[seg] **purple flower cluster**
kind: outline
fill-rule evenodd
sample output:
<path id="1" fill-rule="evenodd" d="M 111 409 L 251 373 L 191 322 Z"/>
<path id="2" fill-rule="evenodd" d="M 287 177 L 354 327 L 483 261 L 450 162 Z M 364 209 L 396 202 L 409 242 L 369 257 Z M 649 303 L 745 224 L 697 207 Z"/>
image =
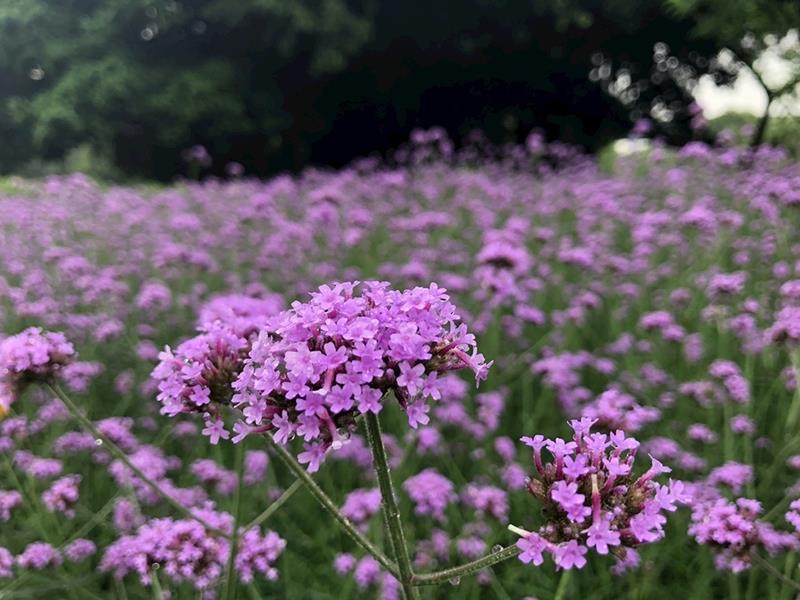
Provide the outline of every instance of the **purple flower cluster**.
<path id="1" fill-rule="evenodd" d="M 381 498 L 380 491 L 376 488 L 370 489 L 357 489 L 350 492 L 346 497 L 341 509 L 343 515 L 357 524 L 365 523 L 369 518 L 380 510 L 381 504 Z"/>
<path id="2" fill-rule="evenodd" d="M 273 531 L 269 531 L 264 535 L 257 529 L 249 529 L 242 534 L 239 541 L 238 551 L 236 555 L 234 564 L 241 580 L 247 583 L 253 581 L 254 573 L 260 573 L 267 579 L 273 581 L 277 579 L 279 574 L 277 569 L 273 566 L 286 547 L 286 541 Z"/>
<path id="3" fill-rule="evenodd" d="M 778 531 L 768 523 L 757 520 L 762 510 L 760 502 L 746 498 L 739 498 L 733 502 L 723 498 L 719 498 L 708 502 L 695 502 L 692 507 L 692 522 L 687 532 L 700 544 L 707 545 L 713 549 L 715 565 L 720 569 L 729 570 L 736 573 L 749 569 L 752 563 L 753 554 L 763 550 L 772 556 L 783 550 L 795 550 L 800 548 L 800 538 L 794 534 Z"/>
<path id="4" fill-rule="evenodd" d="M 665 511 L 675 511 L 678 503 L 684 501 L 681 482 L 671 481 L 668 486 L 657 483 L 653 478 L 671 470 L 654 459 L 650 468 L 638 478 L 633 477 L 634 462 L 640 443 L 620 430 L 610 434 L 590 432 L 596 420 L 583 418 L 569 422 L 575 434 L 572 441 L 546 439 L 540 435 L 522 438 L 523 442 L 532 448 L 536 475 L 528 485 L 529 491 L 542 505 L 546 521 L 536 532 L 524 532 L 517 544 L 522 551 L 519 558 L 524 563 L 542 564 L 545 552 L 551 553 L 557 567 L 562 569 L 581 568 L 587 563 L 585 557 L 590 547 L 603 556 L 612 551 L 621 561 L 631 561 L 636 547 L 657 541 L 664 537 Z M 544 463 L 542 453 L 545 448 L 553 458 L 552 462 Z"/>
<path id="5" fill-rule="evenodd" d="M 0 490 L 0 522 L 7 522 L 11 517 L 11 511 L 22 503 L 23 499 L 21 493 L 15 490 Z"/>
<path id="6" fill-rule="evenodd" d="M 62 333 L 45 331 L 37 327 L 31 327 L 18 334 L 0 340 L 0 417 L 4 416 L 27 384 L 34 381 L 45 381 L 53 377 L 74 360 L 75 352 L 73 347 Z"/>
<path id="7" fill-rule="evenodd" d="M 94 555 L 97 551 L 96 544 L 90 540 L 83 538 L 78 538 L 66 545 L 63 550 L 64 555 L 70 562 L 79 562 Z"/>
<path id="8" fill-rule="evenodd" d="M 13 577 L 13 570 L 14 558 L 12 553 L 7 548 L 0 546 L 0 578 L 6 578 Z"/>
<path id="9" fill-rule="evenodd" d="M 783 343 L 795 347 L 800 345 L 800 307 L 796 306 L 786 306 L 779 311 L 775 317 L 774 323 L 765 331 L 765 335 L 768 342 L 779 343 Z"/>
<path id="10" fill-rule="evenodd" d="M 598 426 L 603 429 L 613 431 L 619 429 L 629 433 L 635 433 L 648 424 L 659 420 L 661 413 L 658 408 L 641 406 L 634 397 L 615 389 L 609 389 L 602 393 L 592 402 L 584 407 L 581 412 L 582 416 L 595 420 Z"/>
<path id="11" fill-rule="evenodd" d="M 236 473 L 223 468 L 211 459 L 200 459 L 193 462 L 190 467 L 191 473 L 207 486 L 214 486 L 216 492 L 222 496 L 229 496 L 235 491 L 238 481 Z"/>
<path id="12" fill-rule="evenodd" d="M 430 516 L 441 522 L 446 521 L 444 512 L 450 504 L 457 499 L 452 482 L 432 468 L 428 468 L 408 479 L 401 485 L 415 504 L 415 514 L 423 516 Z"/>
<path id="13" fill-rule="evenodd" d="M 206 530 L 202 524 L 192 519 L 161 518 L 151 520 L 137 529 L 135 533 L 121 537 L 106 548 L 100 564 L 100 569 L 112 573 L 120 579 L 131 573 L 138 575 L 140 582 L 149 586 L 152 582 L 152 571 L 155 567 L 175 583 L 188 582 L 199 590 L 211 590 L 218 582 L 224 570 L 230 547 L 227 540 Z M 251 582 L 255 573 L 260 573 L 270 580 L 277 579 L 278 573 L 273 564 L 284 550 L 286 542 L 275 533 L 270 531 L 263 535 L 255 528 L 242 533 L 235 559 L 235 569 L 243 581 Z M 211 525 L 227 533 L 232 533 L 234 519 L 226 513 L 216 513 L 208 509 L 196 509 L 195 514 Z"/>
<path id="14" fill-rule="evenodd" d="M 282 298 L 276 294 L 267 294 L 262 297 L 254 297 L 241 294 L 228 294 L 214 297 L 201 307 L 199 311 L 198 325 L 202 328 L 214 323 L 220 323 L 238 336 L 246 338 L 268 324 L 270 318 L 284 309 L 285 304 Z"/>
<path id="15" fill-rule="evenodd" d="M 35 542 L 28 545 L 21 554 L 16 557 L 16 562 L 19 567 L 34 570 L 43 570 L 48 568 L 61 566 L 63 558 L 57 549 L 50 544 L 42 542 Z"/>
<path id="16" fill-rule="evenodd" d="M 238 440 L 252 432 L 274 431 L 275 440 L 285 445 L 293 436 L 302 436 L 306 449 L 298 457 L 312 473 L 317 470 L 329 448 L 338 447 L 353 428 L 355 417 L 360 414 L 381 412 L 383 395 L 392 390 L 413 428 L 429 422 L 427 399 L 440 399 L 438 374 L 462 368 L 472 369 L 478 382 L 486 377 L 490 365 L 477 350 L 474 336 L 467 331 L 445 291 L 434 284 L 402 291 L 391 290 L 385 282 L 368 281 L 362 284 L 362 294 L 357 296 L 358 281 L 321 286 L 306 303 L 294 302 L 291 309 L 280 314 L 258 336 L 233 387 L 236 391 L 231 402 L 241 409 L 245 422 L 235 426 Z"/>
<path id="17" fill-rule="evenodd" d="M 69 518 L 73 518 L 75 514 L 74 508 L 79 499 L 79 484 L 82 476 L 74 474 L 65 476 L 55 481 L 48 490 L 44 491 L 42 495 L 42 502 L 49 511 L 62 513 Z"/>
<path id="18" fill-rule="evenodd" d="M 218 321 L 209 325 L 198 335 L 180 344 L 174 351 L 168 346 L 158 355 L 160 362 L 151 375 L 158 381 L 158 401 L 162 403 L 161 413 L 172 417 L 181 413 L 203 413 L 206 423 L 206 434 L 211 437 L 212 443 L 216 443 L 221 436 L 226 440 L 229 436 L 222 423 L 221 407 L 229 403 L 233 393 L 231 385 L 238 373 L 249 346 L 247 341 Z"/>

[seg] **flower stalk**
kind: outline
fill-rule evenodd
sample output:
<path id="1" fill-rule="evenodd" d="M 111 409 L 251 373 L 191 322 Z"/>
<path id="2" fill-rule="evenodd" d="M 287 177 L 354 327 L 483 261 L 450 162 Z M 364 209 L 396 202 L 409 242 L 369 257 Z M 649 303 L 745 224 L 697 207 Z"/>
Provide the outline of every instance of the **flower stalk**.
<path id="1" fill-rule="evenodd" d="M 272 436 L 268 434 L 263 436 L 270 447 L 297 478 L 311 493 L 322 506 L 339 524 L 355 543 L 375 558 L 384 569 L 399 579 L 399 572 L 397 566 L 387 557 L 370 541 L 356 529 L 352 522 L 340 512 L 336 505 L 319 486 L 304 468 L 286 448 L 274 440 Z"/>
<path id="2" fill-rule="evenodd" d="M 244 527 L 245 532 L 246 531 L 259 526 L 273 514 L 299 489 L 303 486 L 303 482 L 297 478 L 289 487 L 259 515 Z"/>
<path id="3" fill-rule="evenodd" d="M 231 536 L 227 533 L 210 525 L 193 514 L 190 510 L 164 491 L 158 484 L 150 478 L 138 467 L 131 462 L 126 453 L 121 450 L 118 446 L 99 430 L 91 420 L 85 416 L 74 402 L 57 383 L 47 383 L 48 389 L 56 395 L 82 427 L 97 439 L 101 440 L 104 448 L 124 464 L 143 482 L 155 491 L 181 515 L 199 522 L 208 531 L 229 540 Z"/>
<path id="4" fill-rule="evenodd" d="M 243 483 L 244 448 L 245 442 L 236 445 L 235 455 L 237 483 L 234 500 L 234 525 L 228 555 L 226 566 L 226 572 L 223 593 L 223 600 L 234 600 L 236 592 L 236 581 L 234 575 L 234 568 L 237 549 L 239 541 L 239 528 L 241 517 L 241 498 Z"/>
<path id="5" fill-rule="evenodd" d="M 399 579 L 406 599 L 411 600 L 419 597 L 418 591 L 413 588 L 412 581 L 414 575 L 403 528 L 387 458 L 381 435 L 380 423 L 377 414 L 368 412 L 365 419 L 368 441 L 372 453 L 373 463 L 382 499 L 382 506 L 390 539 L 390 545 L 397 561 L 400 575 Z"/>
<path id="6" fill-rule="evenodd" d="M 515 557 L 520 554 L 520 550 L 516 545 L 505 547 L 483 557 L 456 567 L 428 574 L 415 574 L 412 578 L 412 585 L 419 586 L 440 584 L 459 579 L 464 576 L 470 575 L 501 562 Z"/>

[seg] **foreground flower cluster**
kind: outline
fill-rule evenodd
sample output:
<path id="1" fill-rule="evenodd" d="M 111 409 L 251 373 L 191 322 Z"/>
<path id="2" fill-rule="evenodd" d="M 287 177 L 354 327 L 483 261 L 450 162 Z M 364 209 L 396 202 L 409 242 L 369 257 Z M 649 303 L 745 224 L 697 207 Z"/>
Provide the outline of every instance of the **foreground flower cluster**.
<path id="1" fill-rule="evenodd" d="M 585 418 L 569 422 L 575 434 L 567 443 L 561 438 L 547 439 L 540 435 L 522 438 L 523 443 L 532 448 L 536 473 L 528 485 L 528 490 L 542 505 L 546 521 L 537 532 L 523 532 L 517 546 L 523 551 L 519 559 L 524 563 L 542 564 L 545 551 L 551 554 L 557 567 L 564 569 L 581 568 L 587 564 L 586 555 L 589 548 L 602 555 L 613 553 L 620 559 L 616 570 L 639 565 L 640 560 L 635 548 L 641 545 L 655 542 L 664 537 L 665 512 L 675 512 L 679 503 L 689 501 L 683 494 L 683 483 L 674 481 L 662 486 L 654 478 L 672 470 L 653 458 L 651 468 L 638 477 L 634 477 L 634 463 L 640 443 L 619 430 L 610 434 L 590 431 L 597 419 Z M 553 462 L 544 462 L 542 452 L 545 448 Z"/>
<path id="2" fill-rule="evenodd" d="M 307 442 L 299 458 L 315 473 L 329 448 L 341 446 L 355 428 L 356 415 L 381 412 L 384 397 L 391 391 L 414 429 L 429 422 L 429 399 L 441 399 L 440 374 L 464 368 L 472 369 L 477 383 L 486 378 L 490 364 L 478 353 L 474 335 L 467 332 L 445 290 L 434 284 L 403 291 L 391 290 L 388 283 L 371 281 L 363 283 L 337 283 L 320 287 L 307 303 L 295 302 L 291 309 L 270 317 L 265 311 L 239 311 L 234 322 L 220 318 L 203 324 L 199 335 L 162 354 L 153 375 L 159 382 L 159 399 L 163 404 L 162 413 L 172 416 L 185 412 L 202 412 L 205 417 L 205 433 L 213 443 L 231 436 L 224 424 L 223 407 L 230 406 L 240 410 L 244 420 L 234 425 L 236 442 L 251 433 L 274 432 L 275 438 L 284 445 L 297 434 Z"/>

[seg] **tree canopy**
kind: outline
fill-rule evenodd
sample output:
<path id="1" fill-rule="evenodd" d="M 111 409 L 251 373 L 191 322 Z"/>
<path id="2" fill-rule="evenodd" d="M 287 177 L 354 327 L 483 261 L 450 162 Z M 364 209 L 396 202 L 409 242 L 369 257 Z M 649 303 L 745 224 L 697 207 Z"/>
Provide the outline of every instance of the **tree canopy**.
<path id="1" fill-rule="evenodd" d="M 544 3 L 527 0 L 465 0 L 457 5 L 445 0 L 386 2 L 371 0 L 6 0 L 0 7 L 0 133 L 7 142 L 0 150 L 0 170 L 9 172 L 35 157 L 58 159 L 77 146 L 88 145 L 130 175 L 167 179 L 182 171 L 182 151 L 195 144 L 204 144 L 216 159 L 212 169 L 221 171 L 227 161 L 241 161 L 249 171 L 262 174 L 316 163 L 340 165 L 357 156 L 394 147 L 406 139 L 412 128 L 441 125 L 457 138 L 478 127 L 498 142 L 520 137 L 536 126 L 549 135 L 593 149 L 626 132 L 634 119 L 655 114 L 656 127 L 671 141 L 684 141 L 691 133 L 691 87 L 701 73 L 712 73 L 723 82 L 730 74 L 713 66 L 721 40 L 700 34 L 687 43 L 686 29 L 703 26 L 687 11 L 667 7 L 662 0 L 560 0 Z"/>

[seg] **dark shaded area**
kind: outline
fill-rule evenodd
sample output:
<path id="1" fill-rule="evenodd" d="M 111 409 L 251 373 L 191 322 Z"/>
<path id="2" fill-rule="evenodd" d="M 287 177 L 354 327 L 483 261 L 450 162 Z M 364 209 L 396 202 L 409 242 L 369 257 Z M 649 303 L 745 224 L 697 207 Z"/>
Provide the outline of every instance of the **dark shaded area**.
<path id="1" fill-rule="evenodd" d="M 324 14 L 321 3 L 307 0 L 269 9 L 255 0 L 227 3 L 204 0 L 165 3 L 79 0 L 57 6 L 50 0 L 30 0 L 48 11 L 25 19 L 0 13 L 0 135 L 13 143 L 0 148 L 0 171 L 15 171 L 35 157 L 57 160 L 79 145 L 87 145 L 98 155 L 110 159 L 122 175 L 167 180 L 188 170 L 183 153 L 190 145 L 203 144 L 215 160 L 204 172 L 222 174 L 230 161 L 242 162 L 247 172 L 263 175 L 313 164 L 340 166 L 359 156 L 386 152 L 407 140 L 412 129 L 442 126 L 456 142 L 478 128 L 493 142 L 522 141 L 533 127 L 548 137 L 594 150 L 627 133 L 636 119 L 656 113 L 655 132 L 675 144 L 693 137 L 690 89 L 700 74 L 712 71 L 716 45 L 686 35 L 693 23 L 666 10 L 660 0 L 571 0 L 549 3 L 471 0 L 455 3 L 443 0 L 396 2 L 344 1 L 325 4 L 339 12 Z M 40 66 L 45 74 L 40 81 L 32 77 Z M 726 73 L 714 73 L 723 82 Z"/>

